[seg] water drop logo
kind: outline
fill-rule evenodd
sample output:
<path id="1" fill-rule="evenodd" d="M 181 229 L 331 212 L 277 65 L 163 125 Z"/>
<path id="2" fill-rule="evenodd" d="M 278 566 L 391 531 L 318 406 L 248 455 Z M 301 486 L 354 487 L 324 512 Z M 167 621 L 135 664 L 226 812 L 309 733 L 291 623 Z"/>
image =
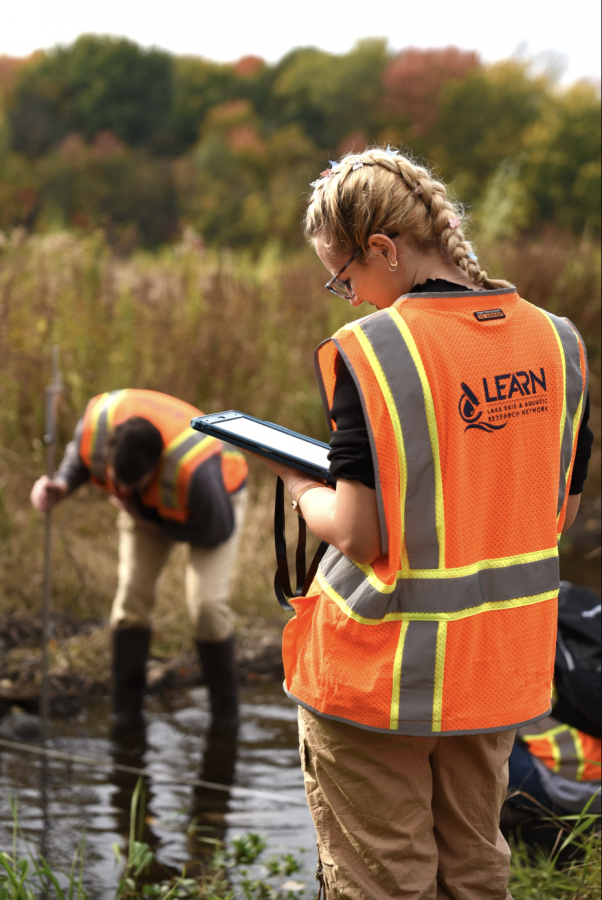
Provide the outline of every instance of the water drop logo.
<path id="1" fill-rule="evenodd" d="M 501 425 L 493 425 L 489 423 L 481 421 L 482 414 L 482 410 L 478 409 L 480 402 L 477 396 L 465 382 L 461 382 L 462 393 L 459 403 L 459 413 L 463 421 L 467 423 L 465 432 L 472 429 L 478 429 L 490 433 L 494 431 L 500 430 L 506 426 L 507 422 Z"/>

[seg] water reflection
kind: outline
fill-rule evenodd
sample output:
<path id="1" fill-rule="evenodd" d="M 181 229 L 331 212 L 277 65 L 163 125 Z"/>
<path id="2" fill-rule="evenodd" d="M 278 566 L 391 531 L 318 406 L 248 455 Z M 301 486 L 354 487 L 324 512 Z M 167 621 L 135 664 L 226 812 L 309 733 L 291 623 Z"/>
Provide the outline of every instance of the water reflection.
<path id="1" fill-rule="evenodd" d="M 296 707 L 289 703 L 277 684 L 243 690 L 241 728 L 227 732 L 211 728 L 204 689 L 149 698 L 147 731 L 118 741 L 111 741 L 107 706 L 97 703 L 77 720 L 52 722 L 52 747 L 91 758 L 111 760 L 120 766 L 152 770 L 144 779 L 146 807 L 141 836 L 157 854 L 153 874 L 164 878 L 185 866 L 191 874 L 204 865 L 214 849 L 212 841 L 250 830 L 266 835 L 270 848 L 287 851 L 307 850 L 307 869 L 312 870 L 315 835 L 305 802 L 297 748 Z M 129 832 L 131 796 L 139 776 L 131 773 L 52 760 L 48 761 L 44 798 L 41 792 L 41 761 L 37 757 L 0 750 L 0 849 L 10 849 L 11 817 L 8 792 L 19 798 L 19 822 L 29 843 L 43 851 L 54 866 L 68 869 L 84 827 L 87 831 L 86 886 L 94 900 L 111 897 L 118 879 L 111 845 L 116 842 L 125 854 Z M 181 777 L 232 786 L 231 792 L 181 784 Z M 269 792 L 267 797 L 240 793 L 240 787 Z M 299 805 L 277 802 L 272 795 L 294 798 Z M 168 776 L 174 780 L 164 784 L 154 773 Z"/>

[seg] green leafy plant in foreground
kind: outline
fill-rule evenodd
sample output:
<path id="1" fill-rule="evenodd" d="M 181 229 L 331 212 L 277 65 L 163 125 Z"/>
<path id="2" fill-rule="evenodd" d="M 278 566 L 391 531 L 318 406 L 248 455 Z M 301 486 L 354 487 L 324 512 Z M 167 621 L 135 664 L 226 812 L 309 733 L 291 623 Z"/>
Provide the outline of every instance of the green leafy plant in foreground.
<path id="1" fill-rule="evenodd" d="M 185 869 L 180 876 L 149 884 L 145 876 L 154 860 L 154 854 L 149 845 L 142 841 L 145 807 L 143 781 L 139 779 L 132 795 L 130 811 L 130 826 L 127 861 L 116 894 L 116 900 L 236 900 L 301 900 L 305 895 L 305 883 L 287 881 L 279 887 L 265 879 L 279 880 L 300 870 L 301 866 L 292 854 L 271 858 L 264 864 L 260 865 L 260 858 L 266 848 L 265 840 L 257 834 L 251 833 L 233 838 L 230 848 L 211 838 L 199 838 L 214 844 L 216 848 L 207 871 L 199 877 L 187 877 Z M 115 844 L 113 848 L 117 862 L 121 862 L 120 848 Z M 194 821 L 187 830 L 191 835 L 200 829 Z"/>
<path id="2" fill-rule="evenodd" d="M 194 821 L 187 830 L 199 839 L 216 845 L 213 856 L 203 875 L 191 877 L 184 871 L 178 876 L 158 881 L 150 880 L 147 873 L 155 858 L 152 849 L 142 839 L 145 810 L 143 786 L 139 781 L 132 795 L 129 838 L 127 858 L 123 859 L 119 848 L 114 845 L 116 859 L 123 869 L 114 900 L 303 900 L 313 893 L 312 886 L 290 879 L 301 870 L 301 862 L 291 853 L 262 858 L 267 845 L 262 837 L 253 833 L 235 837 L 227 846 L 213 839 L 196 835 L 200 829 Z M 510 889 L 514 900 L 601 900 L 601 838 L 598 817 L 590 814 L 587 807 L 580 815 L 550 818 L 550 822 L 558 828 L 558 839 L 551 853 L 528 847 L 520 840 L 512 846 Z M 17 805 L 14 800 L 11 804 L 14 822 L 11 853 L 0 851 L 0 900 L 90 900 L 83 885 L 85 868 L 85 834 L 75 851 L 70 872 L 55 869 L 39 854 L 34 854 L 26 844 L 26 856 L 18 856 L 17 839 L 19 835 Z M 568 850 L 574 852 L 568 862 L 561 862 L 561 854 Z"/>

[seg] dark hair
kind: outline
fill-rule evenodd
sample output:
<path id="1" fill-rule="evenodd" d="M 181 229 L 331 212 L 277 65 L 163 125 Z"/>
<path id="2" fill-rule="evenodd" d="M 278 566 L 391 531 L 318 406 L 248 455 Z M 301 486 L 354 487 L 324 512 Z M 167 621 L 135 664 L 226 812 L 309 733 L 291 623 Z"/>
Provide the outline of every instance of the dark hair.
<path id="1" fill-rule="evenodd" d="M 148 419 L 138 416 L 133 416 L 117 426 L 109 436 L 107 442 L 104 453 L 106 463 L 112 466 L 117 480 L 124 485 L 132 486 L 156 467 L 161 457 L 163 449 L 163 440 L 160 431 Z"/>

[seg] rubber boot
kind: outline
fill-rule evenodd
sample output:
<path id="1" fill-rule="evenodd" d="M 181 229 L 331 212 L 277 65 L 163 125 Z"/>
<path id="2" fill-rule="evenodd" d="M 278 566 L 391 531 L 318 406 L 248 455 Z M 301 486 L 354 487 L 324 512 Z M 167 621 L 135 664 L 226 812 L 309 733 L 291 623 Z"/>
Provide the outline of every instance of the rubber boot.
<path id="1" fill-rule="evenodd" d="M 146 726 L 142 712 L 146 682 L 146 666 L 151 636 L 151 628 L 115 629 L 112 633 L 113 673 L 113 736 L 122 736 L 130 732 L 140 731 Z"/>
<path id="2" fill-rule="evenodd" d="M 233 636 L 223 641 L 195 641 L 205 680 L 208 687 L 212 720 L 212 725 L 219 728 L 234 728 L 238 723 L 238 693 L 237 678 L 234 651 L 235 642 Z"/>

